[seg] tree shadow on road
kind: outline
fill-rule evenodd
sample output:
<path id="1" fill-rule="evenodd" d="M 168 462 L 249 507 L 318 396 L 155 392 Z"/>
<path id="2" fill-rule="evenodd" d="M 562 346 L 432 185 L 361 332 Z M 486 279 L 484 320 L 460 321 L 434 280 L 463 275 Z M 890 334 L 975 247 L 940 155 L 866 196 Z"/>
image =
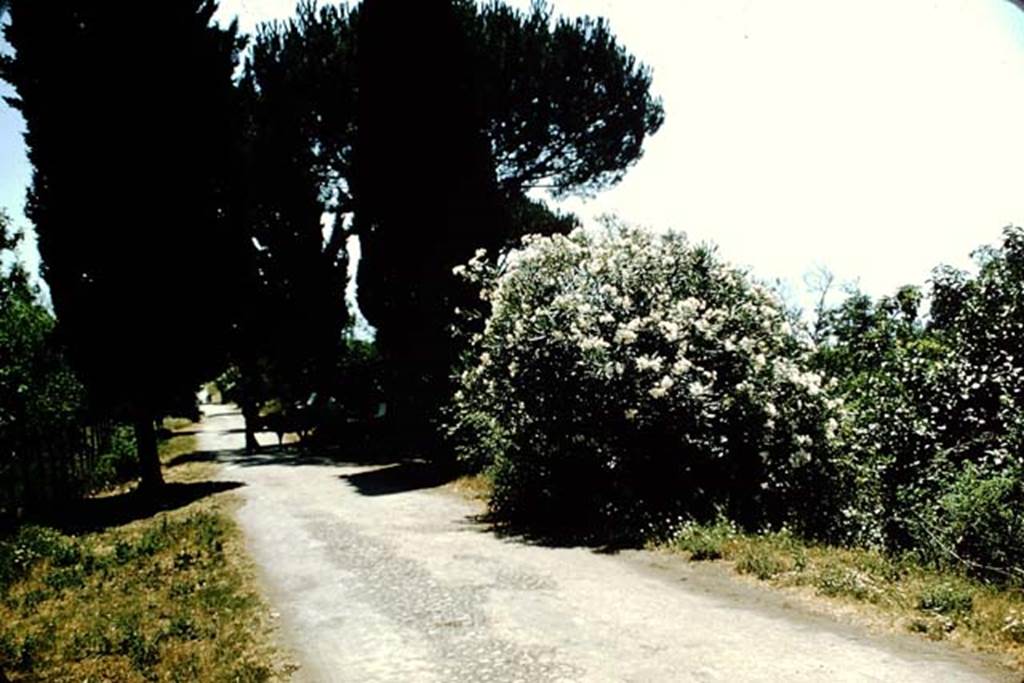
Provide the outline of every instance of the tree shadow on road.
<path id="1" fill-rule="evenodd" d="M 135 490 L 117 494 L 87 498 L 37 514 L 27 521 L 52 527 L 66 533 L 89 533 L 123 525 L 150 517 L 160 512 L 178 509 L 204 498 L 241 487 L 242 483 L 227 481 L 205 481 L 185 483 L 167 483 L 158 493 Z"/>
<path id="2" fill-rule="evenodd" d="M 504 541 L 550 548 L 585 548 L 595 553 L 613 555 L 621 551 L 640 549 L 644 547 L 644 540 L 635 534 L 626 534 L 619 530 L 599 527 L 583 528 L 578 526 L 562 525 L 548 521 L 509 521 L 489 511 L 481 514 L 467 516 L 465 521 L 467 526 L 480 532 L 493 535 Z"/>
<path id="3" fill-rule="evenodd" d="M 457 478 L 457 472 L 422 460 L 413 460 L 405 462 L 397 463 L 369 471 L 352 474 L 339 475 L 340 479 L 352 485 L 361 495 L 370 496 L 389 495 L 417 490 L 435 488 L 448 483 Z"/>

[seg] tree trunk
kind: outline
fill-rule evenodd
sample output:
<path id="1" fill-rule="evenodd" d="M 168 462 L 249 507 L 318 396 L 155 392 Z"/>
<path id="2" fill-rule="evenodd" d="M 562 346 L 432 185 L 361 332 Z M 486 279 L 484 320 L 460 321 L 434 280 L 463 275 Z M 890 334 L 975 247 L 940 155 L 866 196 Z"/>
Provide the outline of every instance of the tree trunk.
<path id="1" fill-rule="evenodd" d="M 255 453 L 260 450 L 260 446 L 256 438 L 256 434 L 258 419 L 258 408 L 255 403 L 250 400 L 243 400 L 241 406 L 245 424 L 245 449 L 246 453 Z"/>
<path id="2" fill-rule="evenodd" d="M 145 413 L 135 416 L 134 429 L 140 468 L 140 490 L 149 492 L 156 491 L 163 487 L 164 483 L 157 447 L 156 434 L 152 417 Z"/>

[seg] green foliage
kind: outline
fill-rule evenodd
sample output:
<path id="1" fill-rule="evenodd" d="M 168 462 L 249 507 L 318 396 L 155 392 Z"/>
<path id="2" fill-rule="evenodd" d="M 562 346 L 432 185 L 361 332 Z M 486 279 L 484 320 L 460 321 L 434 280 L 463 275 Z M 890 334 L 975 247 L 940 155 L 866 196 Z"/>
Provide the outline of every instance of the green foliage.
<path id="1" fill-rule="evenodd" d="M 1024 230 L 1009 228 L 1001 246 L 978 251 L 978 275 L 938 269 L 928 291 L 931 313 L 923 315 L 923 292 L 909 286 L 876 301 L 856 292 L 835 309 L 824 311 L 812 344 L 765 290 L 719 261 L 711 251 L 672 235 L 657 237 L 615 225 L 602 237 L 582 233 L 524 240 L 523 248 L 487 262 L 483 252 L 457 270 L 479 286 L 491 312 L 465 327 L 470 346 L 452 407 L 450 427 L 459 456 L 471 469 L 487 469 L 495 485 L 490 505 L 502 516 L 545 523 L 630 527 L 657 536 L 678 517 L 707 522 L 722 513 L 743 528 L 784 527 L 831 542 L 871 547 L 1000 583 L 1021 583 L 1024 574 Z M 874 601 L 876 568 L 822 572 L 818 588 L 826 593 Z M 675 535 L 675 542 L 698 558 L 715 558 L 731 540 L 722 524 L 688 524 Z M 803 562 L 778 535 L 776 547 L 735 558 L 742 570 L 768 578 Z"/>
<path id="2" fill-rule="evenodd" d="M 238 41 L 235 28 L 222 29 L 210 23 L 217 6 L 212 0 L 146 2 L 130 12 L 108 3 L 13 0 L 4 34 L 15 52 L 0 58 L 0 75 L 18 94 L 7 101 L 24 115 L 33 182 L 26 211 L 33 222 L 54 309 L 76 373 L 89 388 L 94 407 L 132 419 L 139 428 L 138 445 L 146 483 L 158 486 L 161 477 L 149 423 L 220 365 L 233 315 L 226 315 L 225 299 L 233 303 L 239 250 L 247 246 L 227 197 L 232 196 L 235 131 L 233 74 Z M 169 306 L 178 301 L 188 310 L 188 324 L 169 324 Z M 209 280 L 217 275 L 219 297 L 209 296 Z M 147 66 L 141 78 L 137 66 L 143 55 Z"/>
<path id="3" fill-rule="evenodd" d="M 840 597 L 849 598 L 860 601 L 875 601 L 877 590 L 870 575 L 857 569 L 838 563 L 827 563 L 820 568 L 813 580 L 813 584 L 820 595 L 831 597 Z"/>
<path id="4" fill-rule="evenodd" d="M 986 467 L 967 462 L 944 488 L 938 504 L 934 521 L 932 542 L 927 546 L 936 554 L 944 553 L 953 560 L 967 563 L 969 568 L 983 575 L 1009 573 L 996 577 L 1002 579 L 1011 578 L 1024 582 L 1024 473 L 1020 468 Z"/>
<path id="5" fill-rule="evenodd" d="M 112 430 L 108 448 L 100 455 L 95 464 L 88 473 L 87 485 L 89 490 L 95 491 L 134 479 L 138 476 L 139 468 L 137 451 L 134 432 L 131 428 L 123 425 L 115 425 Z"/>
<path id="6" fill-rule="evenodd" d="M 922 611 L 927 611 L 948 616 L 960 616 L 970 613 L 973 608 L 973 596 L 969 588 L 951 583 L 944 583 L 931 586 L 918 597 L 917 608 Z"/>
<path id="7" fill-rule="evenodd" d="M 356 201 L 355 227 L 363 251 L 358 286 L 360 308 L 377 330 L 381 349 L 390 366 L 389 410 L 416 423 L 435 417 L 436 397 L 448 392 L 450 371 L 460 352 L 447 335 L 453 309 L 479 306 L 472 293 L 450 273 L 480 247 L 495 252 L 527 233 L 566 232 L 576 222 L 525 196 L 529 189 L 543 186 L 558 194 L 593 191 L 614 184 L 639 157 L 644 139 L 661 127 L 662 107 L 649 93 L 650 75 L 615 39 L 606 23 L 593 19 L 555 20 L 549 7 L 539 4 L 522 13 L 499 3 L 478 4 L 464 0 L 406 4 L 398 14 L 385 3 L 369 0 L 360 6 L 357 25 L 360 103 L 351 187 Z"/>
<path id="8" fill-rule="evenodd" d="M 784 529 L 780 531 L 762 533 L 758 543 L 745 545 L 736 555 L 736 571 L 745 574 L 752 574 L 761 580 L 766 580 L 787 572 L 802 571 L 808 563 L 805 547 L 790 531 Z"/>
<path id="9" fill-rule="evenodd" d="M 454 401 L 452 427 L 460 457 L 468 462 L 489 464 L 495 485 L 492 507 L 504 516 L 637 529 L 683 516 L 710 519 L 720 510 L 742 525 L 755 528 L 788 521 L 809 532 L 819 531 L 832 505 L 830 446 L 836 424 L 835 403 L 827 396 L 822 377 L 807 368 L 807 348 L 773 294 L 721 262 L 709 248 L 691 245 L 679 235 L 653 236 L 640 230 L 612 224 L 604 237 L 577 231 L 566 237 L 530 238 L 496 270 L 475 259 L 470 268 L 492 310 L 473 341 Z"/>
<path id="10" fill-rule="evenodd" d="M 545 2 L 534 3 L 525 13 L 496 0 L 479 5 L 471 0 L 461 0 L 455 3 L 468 42 L 488 137 L 493 147 L 498 181 L 509 194 L 518 194 L 531 187 L 543 186 L 558 194 L 597 191 L 620 181 L 627 169 L 641 157 L 644 138 L 657 132 L 665 116 L 660 101 L 650 93 L 652 75 L 618 41 L 606 20 L 590 17 L 556 18 L 552 6 Z"/>
<path id="11" fill-rule="evenodd" d="M 336 381 L 336 390 L 331 394 L 339 397 L 347 414 L 352 417 L 365 418 L 374 414 L 380 402 L 384 400 L 383 387 L 385 367 L 376 344 L 349 338 L 345 343 L 338 366 Z"/>
<path id="12" fill-rule="evenodd" d="M 239 87 L 244 117 L 242 148 L 245 167 L 241 175 L 245 201 L 242 209 L 248 240 L 257 245 L 243 286 L 239 333 L 236 338 L 233 359 L 241 377 L 235 385 L 240 401 L 257 403 L 278 397 L 288 404 L 305 400 L 314 392 L 325 395 L 341 349 L 342 333 L 351 321 L 344 296 L 348 280 L 347 223 L 353 207 L 346 181 L 351 163 L 351 123 L 355 116 L 355 69 L 351 14 L 343 5 L 320 8 L 309 2 L 300 4 L 296 16 L 287 22 L 262 25 L 254 38 Z M 337 216 L 326 240 L 323 216 L 328 210 Z"/>
<path id="13" fill-rule="evenodd" d="M 8 217 L 0 211 L 0 261 L 10 264 L 0 270 L 0 518 L 12 513 L 21 507 L 46 504 L 55 499 L 95 489 L 112 481 L 116 474 L 102 461 L 93 469 L 102 430 L 90 425 L 95 421 L 89 413 L 86 392 L 69 366 L 63 348 L 58 343 L 53 316 L 43 304 L 13 252 L 21 236 L 10 230 Z"/>
<path id="14" fill-rule="evenodd" d="M 360 102 L 351 184 L 356 202 L 355 226 L 363 253 L 357 280 L 360 309 L 377 331 L 377 341 L 389 366 L 388 391 L 390 417 L 403 422 L 403 430 L 420 449 L 437 445 L 429 422 L 436 416 L 437 397 L 447 393 L 451 367 L 458 355 L 448 335 L 453 308 L 473 305 L 472 293 L 451 276 L 451 268 L 470 257 L 475 249 L 502 243 L 511 232 L 504 200 L 496 179 L 470 47 L 454 3 L 444 0 L 407 4 L 397 13 L 387 2 L 369 0 L 361 5 L 358 25 Z"/>
<path id="15" fill-rule="evenodd" d="M 895 551 L 914 550 L 932 562 L 960 567 L 997 581 L 1024 579 L 1023 490 L 1024 350 L 1021 333 L 1024 321 L 1024 233 L 1018 228 L 1007 228 L 1002 245 L 977 251 L 980 272 L 975 276 L 945 268 L 936 269 L 929 292 L 930 316 L 921 316 L 921 293 L 909 287 L 876 302 L 857 294 L 825 316 L 825 340 L 815 355 L 820 368 L 837 379 L 846 407 L 839 457 L 853 493 L 843 512 L 854 541 L 878 544 Z"/>
<path id="16" fill-rule="evenodd" d="M 5 593 L 9 586 L 22 578 L 38 563 L 44 560 L 52 560 L 56 566 L 66 566 L 74 564 L 82 558 L 81 550 L 73 541 L 48 528 L 35 526 L 25 526 L 11 539 L 0 541 L 0 594 Z"/>
<path id="17" fill-rule="evenodd" d="M 735 525 L 726 519 L 721 517 L 712 524 L 700 524 L 692 521 L 682 524 L 671 537 L 669 543 L 674 547 L 689 553 L 691 560 L 698 561 L 719 559 L 723 557 L 725 544 L 736 538 L 739 532 Z"/>

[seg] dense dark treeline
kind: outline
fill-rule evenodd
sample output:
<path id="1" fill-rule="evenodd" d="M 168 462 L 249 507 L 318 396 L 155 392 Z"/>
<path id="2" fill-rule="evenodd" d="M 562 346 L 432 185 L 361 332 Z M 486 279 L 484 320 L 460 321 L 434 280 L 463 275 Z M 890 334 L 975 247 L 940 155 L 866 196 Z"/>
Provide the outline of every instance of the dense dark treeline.
<path id="1" fill-rule="evenodd" d="M 13 1 L 6 36 L 16 55 L 3 61 L 1 74 L 19 93 L 9 101 L 26 117 L 28 154 L 34 170 L 27 211 L 38 235 L 43 275 L 49 286 L 63 341 L 95 407 L 134 424 L 144 487 L 157 487 L 162 483 L 153 422 L 215 370 L 226 349 L 237 278 L 233 272 L 243 237 L 227 209 L 231 178 L 235 91 L 232 80 L 239 43 L 235 30 L 210 26 L 216 4 L 205 0 L 149 2 L 127 11 L 110 3 Z M 210 296 L 211 279 L 217 282 L 217 296 Z"/>
<path id="2" fill-rule="evenodd" d="M 618 44 L 604 22 L 556 20 L 543 4 L 523 14 L 496 3 L 432 0 L 386 15 L 374 0 L 352 8 L 301 2 L 292 21 L 261 26 L 247 44 L 234 27 L 216 24 L 214 0 L 160 1 L 131 9 L 83 0 L 12 0 L 6 36 L 15 52 L 0 63 L 0 74 L 18 93 L 8 102 L 24 114 L 33 180 L 28 202 L 58 323 L 53 334 L 83 385 L 90 413 L 133 424 L 145 488 L 161 485 L 153 420 L 186 407 L 197 384 L 220 374 L 247 417 L 250 448 L 263 411 L 313 410 L 320 420 L 367 412 L 366 392 L 376 397 L 382 374 L 390 418 L 397 415 L 412 445 L 427 449 L 459 348 L 449 338 L 452 308 L 478 306 L 451 271 L 481 248 L 494 253 L 527 232 L 567 232 L 577 222 L 525 193 L 540 186 L 556 192 L 591 191 L 616 181 L 640 155 L 643 139 L 661 126 L 662 106 L 648 93 L 651 75 Z M 379 334 L 373 354 L 348 339 L 348 240 L 355 235 L 362 243 L 359 303 Z"/>
<path id="3" fill-rule="evenodd" d="M 334 214 L 334 229 L 323 256 L 339 265 L 344 236 L 358 235 L 363 255 L 358 277 L 360 309 L 378 330 L 377 343 L 387 363 L 387 395 L 392 410 L 421 445 L 446 394 L 451 365 L 460 352 L 449 336 L 453 308 L 475 305 L 450 271 L 482 248 L 493 252 L 513 243 L 521 234 L 567 232 L 577 223 L 525 194 L 541 185 L 560 192 L 593 190 L 614 182 L 640 155 L 643 138 L 659 129 L 663 114 L 659 103 L 649 95 L 650 74 L 616 43 L 603 21 L 555 21 L 549 9 L 540 5 L 524 15 L 501 5 L 443 1 L 417 4 L 389 14 L 370 1 L 350 10 L 302 3 L 292 22 L 263 26 L 255 39 L 245 85 L 269 101 L 276 97 L 289 112 L 273 119 L 295 121 L 287 130 L 304 132 L 309 179 L 317 181 L 324 209 Z"/>
<path id="4" fill-rule="evenodd" d="M 285 409 L 304 403 L 310 396 L 327 397 L 337 392 L 347 347 L 343 343 L 343 333 L 352 321 L 344 296 L 348 282 L 348 226 L 351 203 L 344 181 L 349 174 L 355 101 L 354 35 L 348 30 L 350 12 L 345 6 L 320 9 L 311 4 L 301 4 L 291 23 L 263 25 L 254 36 L 239 87 L 244 114 L 243 147 L 244 223 L 255 246 L 255 276 L 248 291 L 246 313 L 233 355 L 236 372 L 227 378 L 231 395 L 242 405 L 249 426 L 247 440 L 250 449 L 257 446 L 253 432 L 261 407 L 272 401 Z"/>

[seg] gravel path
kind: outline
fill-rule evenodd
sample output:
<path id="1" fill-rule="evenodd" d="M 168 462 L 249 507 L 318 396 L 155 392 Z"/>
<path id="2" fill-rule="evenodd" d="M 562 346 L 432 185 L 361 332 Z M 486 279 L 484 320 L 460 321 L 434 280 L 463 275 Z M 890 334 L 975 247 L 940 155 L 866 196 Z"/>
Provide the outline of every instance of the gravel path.
<path id="1" fill-rule="evenodd" d="M 807 681 L 1021 681 L 987 660 L 911 637 L 880 637 L 789 606 L 782 594 L 749 586 L 714 568 L 696 566 L 662 555 L 637 551 L 608 555 L 581 548 L 550 548 L 497 538 L 474 520 L 477 507 L 441 488 L 430 488 L 409 475 L 409 465 L 357 466 L 267 455 L 244 457 L 237 451 L 242 445 L 241 416 L 227 408 L 209 407 L 200 437 L 203 450 L 220 451 L 221 478 L 245 484 L 238 490 L 246 502 L 237 515 L 270 600 L 281 617 L 282 630 L 302 665 L 295 681 Z"/>

